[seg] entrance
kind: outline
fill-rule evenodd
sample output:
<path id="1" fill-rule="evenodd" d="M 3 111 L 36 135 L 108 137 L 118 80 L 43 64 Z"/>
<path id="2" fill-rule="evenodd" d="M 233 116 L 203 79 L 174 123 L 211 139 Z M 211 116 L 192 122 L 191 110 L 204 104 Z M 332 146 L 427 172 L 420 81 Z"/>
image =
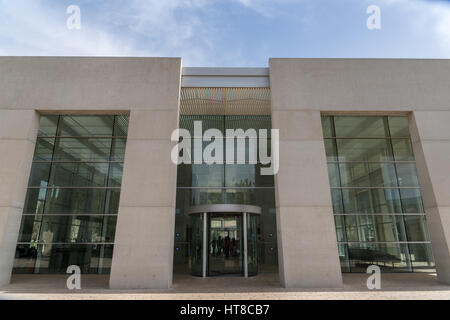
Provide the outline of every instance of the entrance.
<path id="1" fill-rule="evenodd" d="M 256 206 L 236 205 L 205 205 L 192 207 L 190 212 L 193 234 L 193 238 L 191 252 L 194 253 L 190 262 L 192 274 L 205 277 L 212 276 L 219 276 L 234 275 L 247 277 L 258 274 L 258 220 L 261 213 L 261 208 Z"/>
<path id="2" fill-rule="evenodd" d="M 208 266 L 208 276 L 224 275 L 243 274 L 243 262 L 242 219 L 242 214 L 237 215 L 223 214 L 218 213 L 216 214 L 210 214 L 208 224 L 209 245 Z"/>

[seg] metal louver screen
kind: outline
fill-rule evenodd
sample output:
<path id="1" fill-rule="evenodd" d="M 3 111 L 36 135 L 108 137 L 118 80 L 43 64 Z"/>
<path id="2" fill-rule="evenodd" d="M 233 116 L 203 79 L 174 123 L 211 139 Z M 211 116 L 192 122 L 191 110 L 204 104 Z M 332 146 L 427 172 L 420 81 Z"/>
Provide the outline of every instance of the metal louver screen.
<path id="1" fill-rule="evenodd" d="M 192 88 L 188 87 L 181 89 L 180 115 L 271 115 L 270 98 L 270 88 Z"/>

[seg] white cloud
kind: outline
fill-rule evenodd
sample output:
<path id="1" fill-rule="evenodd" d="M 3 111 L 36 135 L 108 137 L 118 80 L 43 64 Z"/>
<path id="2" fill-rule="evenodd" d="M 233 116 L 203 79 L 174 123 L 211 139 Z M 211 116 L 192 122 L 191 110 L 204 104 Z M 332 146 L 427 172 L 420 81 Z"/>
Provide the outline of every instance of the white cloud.
<path id="1" fill-rule="evenodd" d="M 0 0 L 0 55 L 53 55 L 88 56 L 183 56 L 184 63 L 201 65 L 208 57 L 208 51 L 212 46 L 207 33 L 210 29 L 197 17 L 195 10 L 207 6 L 212 1 L 202 0 L 146 0 L 129 0 L 124 7 L 122 1 L 120 7 L 113 1 L 104 1 L 93 15 L 92 8 L 81 5 L 81 30 L 68 30 L 66 26 L 66 19 L 70 16 L 66 14 L 66 8 L 61 6 L 50 6 L 48 1 L 34 0 Z"/>
<path id="2" fill-rule="evenodd" d="M 1 25 L 0 32 L 1 48 L 2 54 L 13 55 L 115 55 L 119 56 L 137 53 L 131 48 L 130 44 L 98 28 L 89 28 L 82 15 L 82 28 L 80 31 L 76 30 L 67 30 L 66 23 L 67 15 L 64 8 L 57 9 L 44 4 L 44 2 L 39 0 L 33 1 L 14 0 L 16 1 L 1 0 L 0 3 L 0 17 Z"/>
<path id="3" fill-rule="evenodd" d="M 450 57 L 450 4 L 446 2 L 442 1 L 408 0 L 365 0 L 369 3 L 379 3 L 385 6 L 381 10 L 397 10 L 398 19 L 400 24 L 409 25 L 410 33 L 418 38 L 427 38 L 429 43 L 433 44 L 438 51 L 434 52 L 430 52 L 430 56 Z M 418 49 L 424 44 L 416 43 Z"/>
<path id="4" fill-rule="evenodd" d="M 280 7 L 287 4 L 298 3 L 304 2 L 304 0 L 233 0 L 256 12 L 260 14 L 265 17 L 271 17 L 275 16 L 281 12 Z M 318 1 L 316 0 L 308 0 L 311 1 Z"/>
<path id="5" fill-rule="evenodd" d="M 254 63 L 256 55 L 260 64 L 264 63 L 264 55 L 272 55 L 273 51 L 278 55 L 290 56 L 296 52 L 302 52 L 302 47 L 311 48 L 312 56 L 328 55 L 334 46 L 325 40 L 311 37 L 305 32 L 321 32 L 313 23 L 307 30 L 295 23 L 296 32 L 292 28 L 292 21 L 297 22 L 307 18 L 321 23 L 326 9 L 337 0 L 137 0 L 122 1 L 118 0 L 91 2 L 81 1 L 82 29 L 78 31 L 66 29 L 66 9 L 58 0 L 0 0 L 0 55 L 82 55 L 97 56 L 182 56 L 184 65 L 196 66 L 217 65 L 242 65 Z M 383 57 L 387 55 L 400 56 L 450 57 L 450 4 L 445 2 L 417 0 L 343 0 L 334 15 L 353 21 L 352 10 L 362 8 L 366 4 L 379 4 L 382 9 L 382 32 L 370 34 L 379 46 L 377 56 Z M 261 37 L 259 42 L 249 47 L 247 39 L 260 39 L 255 28 L 249 31 L 233 27 L 234 19 L 248 19 L 252 10 L 266 19 L 259 19 L 258 23 L 267 30 L 277 29 L 279 33 Z M 344 43 L 349 39 L 362 38 L 360 31 L 344 21 L 341 26 L 348 29 L 336 34 L 336 39 Z M 364 51 L 354 41 L 340 51 L 333 51 L 340 56 L 353 56 L 355 52 L 362 52 L 363 57 L 373 51 Z M 292 37 L 302 32 L 306 35 L 297 47 L 291 44 Z M 252 21 L 239 21 L 238 25 L 251 25 Z M 391 26 L 386 25 L 383 17 L 390 17 Z M 233 10 L 221 10 L 225 6 L 233 6 Z M 331 30 L 321 36 L 334 35 Z M 323 24 L 336 22 L 325 20 Z M 287 46 L 278 46 L 285 41 Z M 360 13 L 364 18 L 365 10 Z"/>

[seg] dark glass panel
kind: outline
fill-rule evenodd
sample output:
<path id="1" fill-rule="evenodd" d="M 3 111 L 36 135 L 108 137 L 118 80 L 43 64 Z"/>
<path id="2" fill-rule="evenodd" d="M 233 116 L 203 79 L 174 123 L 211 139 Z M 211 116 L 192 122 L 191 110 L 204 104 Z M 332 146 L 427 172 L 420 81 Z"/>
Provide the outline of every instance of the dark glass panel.
<path id="1" fill-rule="evenodd" d="M 29 216 L 27 215 L 23 215 L 22 218 L 19 234 L 18 242 L 34 242 L 38 241 L 41 224 L 42 220 L 42 216 L 40 215 L 33 215 Z"/>
<path id="2" fill-rule="evenodd" d="M 341 185 L 341 183 L 339 175 L 339 169 L 338 164 L 334 163 L 328 163 L 328 173 L 330 185 L 332 187 L 340 187 Z"/>
<path id="3" fill-rule="evenodd" d="M 94 214 L 111 213 L 109 212 L 105 212 L 105 199 L 107 202 L 107 189 L 99 188 L 53 188 L 48 189 L 47 200 L 45 206 L 45 214 Z"/>
<path id="4" fill-rule="evenodd" d="M 109 161 L 111 149 L 111 138 L 57 138 L 54 160 L 63 161 Z"/>
<path id="5" fill-rule="evenodd" d="M 409 134 L 408 117 L 404 116 L 389 116 L 388 119 L 389 123 L 390 135 L 393 137 L 409 137 Z"/>
<path id="6" fill-rule="evenodd" d="M 337 237 L 337 241 L 340 242 L 344 242 L 346 241 L 345 228 L 345 216 L 341 215 L 336 215 L 334 216 L 336 231 Z"/>
<path id="7" fill-rule="evenodd" d="M 402 212 L 401 208 L 400 197 L 398 189 L 342 189 L 345 213 L 400 213 Z"/>
<path id="8" fill-rule="evenodd" d="M 105 209 L 105 214 L 117 214 L 119 209 L 120 192 L 120 188 L 112 188 L 106 190 Z"/>
<path id="9" fill-rule="evenodd" d="M 336 140 L 334 139 L 325 139 L 324 142 L 325 146 L 325 150 L 327 159 L 327 161 L 337 161 L 336 142 Z"/>
<path id="10" fill-rule="evenodd" d="M 181 164 L 177 166 L 177 187 L 192 187 L 192 165 L 188 164 Z"/>
<path id="11" fill-rule="evenodd" d="M 354 242 L 401 242 L 407 240 L 403 218 L 401 215 L 346 215 L 345 217 L 347 241 Z"/>
<path id="12" fill-rule="evenodd" d="M 336 139 L 338 156 L 339 161 L 388 161 L 392 160 L 392 156 L 390 144 L 389 139 Z"/>
<path id="13" fill-rule="evenodd" d="M 53 163 L 50 182 L 49 186 L 74 187 L 89 187 L 91 186 L 102 187 L 106 186 L 107 182 L 108 169 L 109 165 L 108 163 L 96 163 L 78 162 L 74 163 L 66 162 L 61 163 Z"/>
<path id="14" fill-rule="evenodd" d="M 191 166 L 192 170 L 192 181 L 191 186 L 196 187 L 222 187 L 224 184 L 224 166 L 220 164 L 214 164 L 210 165 L 204 164 L 195 164 Z"/>
<path id="15" fill-rule="evenodd" d="M 398 177 L 399 185 L 403 187 L 419 187 L 419 184 L 417 172 L 415 163 L 396 163 L 396 168 Z"/>
<path id="16" fill-rule="evenodd" d="M 271 166 L 269 165 L 263 165 L 257 164 L 255 168 L 255 187 L 274 187 L 274 175 L 262 175 L 261 172 L 262 168 L 268 168 Z"/>
<path id="17" fill-rule="evenodd" d="M 330 138 L 334 136 L 333 129 L 333 118 L 330 116 L 323 116 L 321 117 L 323 133 L 324 138 Z"/>
<path id="18" fill-rule="evenodd" d="M 336 137 L 353 137 L 383 137 L 387 136 L 387 129 L 386 122 L 384 118 L 379 116 L 334 116 L 334 125 L 335 129 Z"/>
<path id="19" fill-rule="evenodd" d="M 352 272 L 360 272 L 365 273 L 367 269 L 370 265 L 375 265 L 379 266 L 382 272 L 412 272 L 411 263 L 409 260 L 409 253 L 407 245 L 395 243 L 391 244 L 381 244 L 359 243 L 348 244 L 349 261 L 350 267 Z"/>
<path id="20" fill-rule="evenodd" d="M 115 117 L 114 130 L 113 135 L 119 137 L 126 137 L 128 134 L 129 120 L 129 116 L 127 115 L 119 115 Z"/>
<path id="21" fill-rule="evenodd" d="M 426 219 L 425 215 L 406 215 L 404 216 L 406 228 L 407 231 L 408 241 L 417 242 L 423 242 L 430 241 L 430 239 L 427 228 Z"/>
<path id="22" fill-rule="evenodd" d="M 392 139 L 392 143 L 394 155 L 396 161 L 414 161 L 415 159 L 414 157 L 412 145 L 410 139 Z"/>
<path id="23" fill-rule="evenodd" d="M 36 142 L 36 144 L 34 156 L 34 161 L 48 161 L 52 160 L 54 146 L 55 142 L 55 138 L 38 138 Z"/>
<path id="24" fill-rule="evenodd" d="M 55 115 L 41 115 L 40 118 L 40 123 L 39 127 L 38 136 L 56 136 L 56 133 L 59 116 Z"/>
<path id="25" fill-rule="evenodd" d="M 400 189 L 401 201 L 404 213 L 425 213 L 422 200 L 421 192 L 420 189 Z"/>
<path id="26" fill-rule="evenodd" d="M 67 215 L 65 216 L 55 215 L 43 216 L 41 230 L 38 241 L 46 243 L 84 243 L 107 242 L 113 242 L 114 238 L 117 216 L 73 216 Z"/>
<path id="27" fill-rule="evenodd" d="M 182 213 L 186 213 L 190 206 L 206 204 L 242 204 L 257 205 L 263 208 L 263 210 L 275 210 L 274 189 L 270 188 L 266 189 L 241 188 L 243 189 L 223 188 L 212 188 L 208 189 L 177 189 L 177 212 Z"/>
<path id="28" fill-rule="evenodd" d="M 47 194 L 47 189 L 43 188 L 29 188 L 27 191 L 24 207 L 23 213 L 36 214 L 41 214 L 44 212 L 44 208 Z"/>
<path id="29" fill-rule="evenodd" d="M 431 244 L 429 243 L 408 243 L 413 271 L 416 272 L 435 272 L 435 264 Z"/>
<path id="30" fill-rule="evenodd" d="M 391 163 L 378 163 L 356 162 L 352 162 L 350 163 L 342 163 L 339 165 L 341 176 L 341 182 L 343 187 L 386 187 L 397 186 L 395 171 L 395 166 Z"/>
<path id="31" fill-rule="evenodd" d="M 45 187 L 48 185 L 48 181 L 50 172 L 51 162 L 34 162 L 32 165 L 29 182 L 29 186 Z"/>
<path id="32" fill-rule="evenodd" d="M 335 214 L 342 213 L 344 213 L 343 203 L 342 200 L 343 200 L 342 191 L 341 189 L 331 189 L 331 194 L 333 210 Z"/>
<path id="33" fill-rule="evenodd" d="M 113 245 L 101 245 L 65 244 L 18 244 L 14 264 L 14 273 L 29 273 L 52 274 L 65 274 L 68 266 L 73 265 L 79 266 L 83 274 L 96 273 L 109 273 L 111 264 L 113 249 Z"/>
<path id="34" fill-rule="evenodd" d="M 341 271 L 344 272 L 350 272 L 350 263 L 348 253 L 348 246 L 344 244 L 338 244 L 338 251 L 341 267 Z"/>
<path id="35" fill-rule="evenodd" d="M 254 189 L 226 189 L 226 203 L 233 204 L 248 204 L 255 205 L 258 203 L 256 199 L 257 199 L 256 190 Z"/>
<path id="36" fill-rule="evenodd" d="M 91 115 L 65 115 L 61 117 L 58 129 L 58 135 L 61 136 L 112 136 L 113 128 L 114 116 L 110 115 L 97 115 L 99 116 Z"/>
<path id="37" fill-rule="evenodd" d="M 108 186 L 111 187 L 121 187 L 122 178 L 123 174 L 123 168 L 124 164 L 122 163 L 110 163 L 109 165 L 109 169 Z"/>
<path id="38" fill-rule="evenodd" d="M 117 138 L 113 139 L 112 144 L 111 161 L 124 161 L 125 155 L 126 145 L 127 139 L 121 138 Z"/>
<path id="39" fill-rule="evenodd" d="M 225 165 L 225 186 L 230 187 L 256 187 L 256 182 L 257 176 L 260 178 L 268 177 L 259 175 L 260 169 L 258 166 L 249 164 L 237 164 L 235 165 Z M 264 181 L 264 180 L 259 179 L 259 182 Z"/>

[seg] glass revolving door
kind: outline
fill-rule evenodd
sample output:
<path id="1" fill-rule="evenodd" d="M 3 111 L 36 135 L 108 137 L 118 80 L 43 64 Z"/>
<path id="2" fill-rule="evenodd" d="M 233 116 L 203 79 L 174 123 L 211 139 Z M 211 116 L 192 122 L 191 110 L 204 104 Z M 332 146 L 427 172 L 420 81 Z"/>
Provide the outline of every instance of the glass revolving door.
<path id="1" fill-rule="evenodd" d="M 208 276 L 243 274 L 243 261 L 242 220 L 242 214 L 230 214 L 210 213 L 209 215 L 208 230 L 209 241 L 208 268 Z"/>
<path id="2" fill-rule="evenodd" d="M 258 240 L 259 242 L 258 236 L 259 232 L 258 228 L 259 222 L 259 215 L 247 213 L 247 249 L 248 271 L 248 275 L 251 276 L 258 274 L 259 268 Z"/>
<path id="3" fill-rule="evenodd" d="M 192 275 L 205 277 L 210 276 L 238 275 L 246 277 L 256 275 L 259 267 L 258 242 L 260 207 L 244 205 L 225 205 L 204 205 L 192 207 L 190 211 L 192 230 L 192 237 L 190 257 L 190 265 Z"/>
<path id="4" fill-rule="evenodd" d="M 192 274 L 198 276 L 202 276 L 202 264 L 203 264 L 202 260 L 203 240 L 203 214 L 197 213 L 190 215 L 192 230 L 192 237 L 189 250 L 190 259 L 189 260 L 190 269 Z"/>

